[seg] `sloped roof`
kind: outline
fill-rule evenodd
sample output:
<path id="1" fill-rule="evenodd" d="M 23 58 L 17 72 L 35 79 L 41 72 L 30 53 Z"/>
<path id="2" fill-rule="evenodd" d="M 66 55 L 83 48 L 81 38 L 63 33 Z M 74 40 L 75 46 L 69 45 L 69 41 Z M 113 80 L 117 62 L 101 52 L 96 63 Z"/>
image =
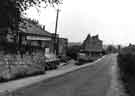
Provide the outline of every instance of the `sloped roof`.
<path id="1" fill-rule="evenodd" d="M 83 43 L 85 43 L 87 41 L 91 39 L 91 35 L 89 33 Z"/>
<path id="2" fill-rule="evenodd" d="M 91 37 L 89 33 L 86 38 L 86 39 L 90 39 Z"/>
<path id="3" fill-rule="evenodd" d="M 39 26 L 30 22 L 30 21 L 24 19 L 20 24 L 19 26 L 21 27 L 19 28 L 21 32 L 28 33 L 30 34 L 43 36 L 52 37 L 52 33 L 47 32 L 49 31 L 44 30 Z"/>
<path id="4" fill-rule="evenodd" d="M 87 41 L 91 39 L 91 37 L 89 33 L 86 38 L 83 42 L 81 46 L 82 46 L 82 48 L 85 46 Z"/>
<path id="5" fill-rule="evenodd" d="M 102 39 L 101 41 L 98 37 L 98 35 L 92 36 L 91 37 L 89 33 L 86 38 L 83 42 L 82 46 L 81 47 L 83 50 L 91 52 L 98 52 L 102 51 Z"/>

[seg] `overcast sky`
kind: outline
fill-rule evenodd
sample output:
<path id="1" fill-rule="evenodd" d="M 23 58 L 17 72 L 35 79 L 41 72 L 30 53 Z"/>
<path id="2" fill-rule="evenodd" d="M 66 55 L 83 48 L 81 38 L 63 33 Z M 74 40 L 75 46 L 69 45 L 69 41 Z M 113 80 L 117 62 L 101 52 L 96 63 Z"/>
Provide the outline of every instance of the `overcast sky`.
<path id="1" fill-rule="evenodd" d="M 59 14 L 58 32 L 60 35 L 69 39 L 69 41 L 76 42 L 81 42 L 85 39 L 88 34 L 93 34 L 91 35 L 99 34 L 100 39 L 103 40 L 104 44 L 121 44 L 126 45 L 129 43 L 135 43 L 135 0 L 64 0 L 61 10 Z M 36 9 L 32 8 L 31 8 L 28 13 L 29 17 L 35 18 L 38 19 L 41 24 L 45 24 L 46 25 L 46 29 L 51 32 L 54 32 L 55 26 L 56 13 L 56 9 L 52 8 L 42 9 L 40 10 L 40 14 L 38 14 Z"/>

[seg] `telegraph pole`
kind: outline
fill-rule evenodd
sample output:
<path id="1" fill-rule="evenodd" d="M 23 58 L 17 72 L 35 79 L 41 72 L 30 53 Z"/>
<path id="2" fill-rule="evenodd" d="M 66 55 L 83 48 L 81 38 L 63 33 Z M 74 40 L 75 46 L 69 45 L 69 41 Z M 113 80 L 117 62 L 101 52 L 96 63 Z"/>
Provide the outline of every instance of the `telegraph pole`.
<path id="1" fill-rule="evenodd" d="M 54 43 L 54 51 L 57 56 L 58 54 L 58 44 L 57 31 L 58 24 L 59 12 L 61 10 L 57 9 L 56 22 L 55 26 L 55 30 Z"/>

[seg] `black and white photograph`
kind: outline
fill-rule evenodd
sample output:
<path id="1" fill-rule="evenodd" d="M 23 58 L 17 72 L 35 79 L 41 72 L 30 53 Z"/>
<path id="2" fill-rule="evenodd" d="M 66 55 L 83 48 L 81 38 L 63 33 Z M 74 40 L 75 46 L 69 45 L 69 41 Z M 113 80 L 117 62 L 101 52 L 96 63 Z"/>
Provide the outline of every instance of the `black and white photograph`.
<path id="1" fill-rule="evenodd" d="M 135 0 L 0 0 L 0 96 L 135 96 L 135 11 Z"/>

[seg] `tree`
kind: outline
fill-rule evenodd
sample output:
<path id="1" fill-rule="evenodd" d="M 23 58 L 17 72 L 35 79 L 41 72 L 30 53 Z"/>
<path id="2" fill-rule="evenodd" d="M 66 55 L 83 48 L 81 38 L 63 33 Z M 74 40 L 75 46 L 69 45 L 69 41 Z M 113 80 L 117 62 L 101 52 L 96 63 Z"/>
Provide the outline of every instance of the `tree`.
<path id="1" fill-rule="evenodd" d="M 106 50 L 108 54 L 109 53 L 116 53 L 117 51 L 118 50 L 114 47 L 116 46 L 110 45 L 109 45 Z"/>
<path id="2" fill-rule="evenodd" d="M 17 28 L 18 23 L 17 22 L 19 21 L 20 11 L 19 13 L 19 8 L 16 7 L 16 2 L 15 1 L 7 0 L 0 0 L 0 22 L 1 20 L 0 24 L 0 28 L 11 27 L 9 28 L 13 29 Z"/>
<path id="3" fill-rule="evenodd" d="M 18 31 L 19 27 L 20 26 L 18 26 L 21 20 L 22 20 L 21 17 L 23 12 L 29 8 L 33 6 L 37 6 L 40 7 L 40 5 L 43 1 L 45 6 L 45 7 L 49 4 L 53 5 L 56 4 L 58 5 L 62 0 L 0 0 L 0 32 L 8 33 L 6 32 L 8 32 L 7 29 L 10 28 L 12 33 L 14 37 L 13 38 L 16 42 L 16 43 L 18 42 L 19 44 L 19 40 L 17 38 L 19 35 Z M 4 31 L 1 31 L 1 29 L 3 30 L 4 28 Z"/>
<path id="4" fill-rule="evenodd" d="M 0 24 L 0 28 L 3 27 L 1 28 L 5 27 L 9 27 L 14 30 L 14 29 L 18 28 L 18 24 L 21 19 L 20 20 L 21 16 L 21 13 L 29 8 L 29 7 L 36 6 L 40 7 L 40 3 L 43 2 L 44 2 L 46 6 L 45 7 L 49 4 L 55 5 L 53 4 L 59 4 L 59 3 L 63 1 L 61 0 L 0 0 L 0 22 L 1 20 Z"/>
<path id="5" fill-rule="evenodd" d="M 25 10 L 29 8 L 30 7 L 35 6 L 35 5 L 40 7 L 40 3 L 43 3 L 43 1 L 46 6 L 48 2 L 48 4 L 50 4 L 55 5 L 53 4 L 58 4 L 62 3 L 62 0 L 16 0 L 16 3 L 18 7 L 22 10 Z M 13 0 L 13 1 L 14 1 L 15 0 Z"/>
<path id="6" fill-rule="evenodd" d="M 75 45 L 74 46 L 68 47 L 67 50 L 66 55 L 70 57 L 71 57 L 71 58 L 76 60 L 77 58 L 78 53 L 80 52 L 81 46 Z"/>

